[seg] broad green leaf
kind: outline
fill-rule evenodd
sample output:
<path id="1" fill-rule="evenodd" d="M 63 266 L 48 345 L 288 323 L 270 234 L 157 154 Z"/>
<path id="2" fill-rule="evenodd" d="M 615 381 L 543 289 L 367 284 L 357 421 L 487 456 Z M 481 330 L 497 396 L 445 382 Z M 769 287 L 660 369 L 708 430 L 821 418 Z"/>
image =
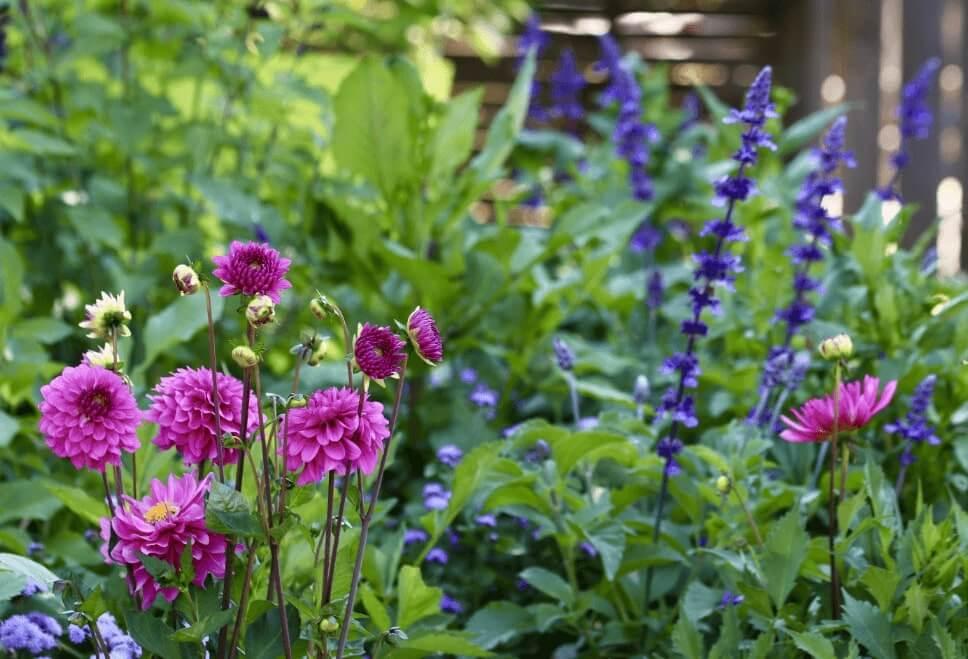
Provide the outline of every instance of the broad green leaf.
<path id="1" fill-rule="evenodd" d="M 127 631 L 144 649 L 159 657 L 172 658 L 187 656 L 187 646 L 182 646 L 170 637 L 170 629 L 164 621 L 148 613 L 140 613 L 133 610 L 127 610 L 124 615 Z"/>
<path id="2" fill-rule="evenodd" d="M 788 631 L 798 648 L 815 659 L 837 659 L 833 644 L 824 636 L 817 632 L 802 632 Z"/>
<path id="3" fill-rule="evenodd" d="M 601 560 L 606 577 L 609 581 L 613 581 L 619 569 L 625 549 L 626 537 L 626 531 L 620 522 L 614 522 L 586 534 L 589 541 L 596 550 Z"/>
<path id="4" fill-rule="evenodd" d="M 907 619 L 915 630 L 919 633 L 922 631 L 925 618 L 930 614 L 930 596 L 918 582 L 914 582 L 907 590 L 904 597 L 904 609 L 907 614 Z"/>
<path id="5" fill-rule="evenodd" d="M 383 631 L 387 630 L 391 625 L 391 619 L 385 607 L 371 587 L 367 584 L 363 584 L 360 588 L 360 598 L 371 620 L 378 630 Z"/>
<path id="6" fill-rule="evenodd" d="M 12 329 L 12 333 L 15 337 L 32 339 L 44 344 L 50 344 L 55 343 L 70 335 L 73 330 L 70 325 L 55 318 L 40 317 L 42 318 L 31 318 L 19 321 Z"/>
<path id="7" fill-rule="evenodd" d="M 12 243 L 0 237 L 0 290 L 0 326 L 17 317 L 22 306 L 21 289 L 23 283 L 24 267 L 22 258 Z"/>
<path id="8" fill-rule="evenodd" d="M 594 450 L 600 449 L 606 445 L 621 445 L 628 444 L 629 440 L 623 435 L 601 431 L 594 430 L 576 432 L 552 444 L 552 453 L 560 474 L 564 475 L 570 472 L 575 466 L 580 461 Z"/>
<path id="9" fill-rule="evenodd" d="M 209 528 L 216 532 L 235 536 L 252 537 L 262 535 L 262 527 L 258 518 L 252 510 L 244 496 L 229 485 L 213 481 L 206 509 L 206 522 Z"/>
<path id="10" fill-rule="evenodd" d="M 276 659 L 284 654 L 284 650 L 282 628 L 278 606 L 273 606 L 247 627 L 245 635 L 245 659 Z M 289 637 L 293 643 L 299 638 L 300 621 L 297 610 L 288 605 L 286 609 Z"/>
<path id="11" fill-rule="evenodd" d="M 901 577 L 896 571 L 869 565 L 861 576 L 860 580 L 874 597 L 880 609 L 885 612 L 893 610 L 891 605 Z"/>
<path id="12" fill-rule="evenodd" d="M 723 595 L 721 590 L 709 588 L 700 581 L 694 580 L 686 589 L 681 604 L 682 615 L 694 622 L 698 622 L 716 611 L 722 600 Z"/>
<path id="13" fill-rule="evenodd" d="M 423 650 L 437 654 L 460 656 L 482 657 L 493 656 L 490 652 L 471 641 L 468 636 L 457 632 L 439 631 L 412 638 L 401 643 L 400 647 Z"/>
<path id="14" fill-rule="evenodd" d="M 864 646 L 875 659 L 895 659 L 894 636 L 890 619 L 882 612 L 866 601 L 853 599 L 848 592 L 844 591 L 843 619 L 851 636 Z"/>
<path id="15" fill-rule="evenodd" d="M 91 496 L 79 488 L 61 484 L 55 481 L 50 480 L 43 483 L 44 487 L 57 498 L 69 509 L 93 525 L 99 525 L 101 517 L 106 517 L 108 513 L 105 503 Z"/>
<path id="16" fill-rule="evenodd" d="M 16 418 L 7 414 L 0 409 L 0 448 L 8 446 L 19 430 L 19 424 Z"/>
<path id="17" fill-rule="evenodd" d="M 30 519 L 47 520 L 61 507 L 61 502 L 29 480 L 16 480 L 0 484 L 0 523 L 10 520 Z"/>
<path id="18" fill-rule="evenodd" d="M 175 346 L 190 339 L 198 332 L 208 326 L 205 304 L 205 296 L 200 294 L 175 298 L 173 302 L 149 319 L 145 326 L 144 339 L 146 348 L 144 359 L 135 370 L 133 377 L 139 377 L 155 359 Z M 213 318 L 216 322 L 221 316 L 225 299 L 218 295 L 212 295 Z"/>
<path id="19" fill-rule="evenodd" d="M 450 525 L 467 503 L 477 488 L 485 478 L 491 465 L 497 460 L 501 447 L 500 442 L 489 442 L 479 446 L 465 456 L 457 466 L 454 473 L 452 494 L 447 508 L 444 512 L 442 528 L 435 535 L 435 539 L 446 528 Z"/>
<path id="20" fill-rule="evenodd" d="M 185 642 L 198 643 L 205 637 L 216 633 L 223 627 L 233 621 L 236 613 L 235 608 L 229 608 L 202 619 L 189 627 L 185 628 L 179 629 L 172 633 L 172 639 L 179 642 Z"/>
<path id="21" fill-rule="evenodd" d="M 0 569 L 0 604 L 6 602 L 15 597 L 19 596 L 28 582 L 28 578 L 21 574 L 4 569 Z"/>
<path id="22" fill-rule="evenodd" d="M 526 609 L 516 604 L 504 601 L 490 603 L 473 614 L 466 624 L 466 629 L 474 634 L 474 640 L 480 646 L 486 649 L 490 649 L 507 642 L 524 633 L 531 631 L 535 624 L 531 613 Z"/>
<path id="23" fill-rule="evenodd" d="M 573 605 L 576 595 L 566 581 L 556 574 L 540 567 L 530 567 L 520 573 L 521 578 L 538 590 L 568 607 Z"/>
<path id="24" fill-rule="evenodd" d="M 419 567 L 406 565 L 401 568 L 398 579 L 398 595 L 399 599 L 396 625 L 404 629 L 428 616 L 440 613 L 440 603 L 442 592 L 439 588 L 427 586 L 424 582 Z"/>
<path id="25" fill-rule="evenodd" d="M 704 659 L 704 645 L 702 637 L 684 612 L 678 616 L 678 619 L 672 631 L 671 637 L 675 650 L 678 654 L 686 659 Z"/>
<path id="26" fill-rule="evenodd" d="M 766 551 L 761 561 L 762 571 L 764 576 L 766 589 L 777 610 L 781 608 L 794 586 L 802 563 L 806 556 L 809 537 L 802 527 L 797 509 L 792 509 L 774 525 L 766 540 Z"/>
<path id="27" fill-rule="evenodd" d="M 470 154 L 473 147 L 479 109 L 483 90 L 479 88 L 464 93 L 448 101 L 445 111 L 434 131 L 431 149 L 431 165 L 427 180 L 431 185 L 446 188 L 449 178 L 457 167 L 465 161 Z"/>
<path id="28" fill-rule="evenodd" d="M 332 146 L 337 162 L 345 169 L 368 180 L 380 191 L 389 204 L 395 191 L 404 179 L 413 175 L 415 137 L 407 90 L 380 56 L 368 56 L 344 79 L 334 100 L 335 123 Z"/>
<path id="29" fill-rule="evenodd" d="M 473 160 L 470 166 L 479 181 L 489 182 L 500 173 L 503 164 L 512 151 L 518 134 L 522 128 L 529 104 L 533 78 L 535 71 L 535 59 L 533 51 L 525 57 L 505 104 L 493 119 L 488 130 L 483 148 Z"/>
<path id="30" fill-rule="evenodd" d="M 958 644 L 944 626 L 938 622 L 937 618 L 932 617 L 931 622 L 931 634 L 941 654 L 941 659 L 959 659 L 964 656 Z"/>

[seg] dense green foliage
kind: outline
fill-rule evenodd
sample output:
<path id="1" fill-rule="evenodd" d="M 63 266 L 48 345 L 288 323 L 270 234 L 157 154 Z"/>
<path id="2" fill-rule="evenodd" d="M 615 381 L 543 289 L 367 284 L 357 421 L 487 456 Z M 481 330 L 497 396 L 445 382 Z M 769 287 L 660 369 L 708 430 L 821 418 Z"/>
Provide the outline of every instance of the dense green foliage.
<path id="1" fill-rule="evenodd" d="M 262 336 L 264 391 L 287 395 L 296 358 L 289 350 L 308 329 L 334 335 L 330 360 L 300 373 L 304 393 L 345 379 L 343 333 L 314 319 L 306 307 L 314 289 L 337 301 L 352 321 L 403 322 L 416 304 L 432 310 L 444 335 L 446 360 L 437 370 L 412 365 L 402 419 L 363 567 L 354 650 L 378 656 L 637 657 L 963 657 L 968 649 L 968 366 L 968 296 L 963 279 L 939 279 L 917 250 L 896 247 L 912 207 L 885 224 L 876 195 L 851 216 L 815 273 L 824 282 L 815 319 L 793 345 L 811 354 L 822 339 L 846 331 L 856 346 L 846 376 L 898 380 L 898 396 L 870 426 L 854 434 L 846 497 L 837 510 L 844 615 L 831 618 L 827 536 L 828 475 L 816 471 L 818 444 L 791 444 L 746 423 L 769 346 L 778 339 L 774 313 L 790 296 L 792 221 L 798 188 L 812 165 L 808 150 L 844 106 L 784 126 L 790 93 L 774 90 L 781 117 L 766 124 L 779 145 L 750 171 L 760 192 L 736 211 L 751 240 L 739 249 L 745 267 L 700 346 L 699 427 L 684 433 L 683 473 L 671 479 L 660 540 L 652 541 L 663 463 L 653 450 L 661 429 L 652 410 L 671 377 L 661 374 L 661 360 L 681 348 L 693 254 L 707 244 L 698 229 L 723 210 L 712 205 L 712 182 L 729 171 L 740 132 L 721 121 L 728 109 L 702 89 L 708 120 L 681 131 L 682 114 L 670 105 L 665 70 L 635 62 L 646 116 L 661 132 L 650 166 L 657 192 L 649 204 L 634 200 L 612 142 L 613 110 L 591 115 L 584 139 L 540 125 L 524 128 L 534 63 L 526 59 L 508 100 L 475 153 L 479 90 L 447 100 L 448 71 L 428 42 L 412 46 L 407 25 L 429 30 L 437 13 L 480 30 L 486 9 L 471 3 L 406 3 L 413 10 L 380 24 L 342 7 L 317 24 L 314 3 L 274 3 L 264 18 L 234 3 L 122 3 L 122 14 L 90 1 L 61 12 L 45 1 L 13 12 L 0 108 L 4 170 L 0 183 L 0 598 L 0 617 L 31 610 L 96 616 L 110 609 L 145 650 L 157 656 L 199 656 L 199 641 L 224 625 L 214 587 L 187 612 L 183 603 L 132 613 L 119 572 L 104 565 L 96 543 L 85 536 L 105 513 L 99 476 L 51 456 L 37 428 L 39 388 L 93 346 L 76 326 L 99 290 L 124 291 L 134 317 L 121 356 L 140 402 L 161 376 L 180 366 L 208 364 L 203 297 L 177 297 L 167 273 L 188 258 L 206 273 L 230 240 L 263 237 L 294 261 L 276 323 Z M 278 530 L 292 632 L 301 653 L 339 609 L 316 606 L 312 547 L 325 515 L 324 486 L 293 488 L 291 521 Z M 938 378 L 930 417 L 942 444 L 918 446 L 901 492 L 894 492 L 902 446 L 882 425 L 903 416 L 914 386 L 930 373 Z M 272 604 L 261 598 L 248 609 L 245 656 L 280 656 L 282 648 Z M 245 537 L 257 493 L 250 484 L 239 500 L 217 489 L 208 501 L 226 529 Z M 237 373 L 229 352 L 245 335 L 233 298 L 215 298 L 220 364 Z M 154 448 L 145 425 L 137 472 L 141 485 L 181 468 L 177 455 Z M 833 388 L 833 366 L 815 357 L 803 385 L 785 401 L 790 408 Z M 350 510 L 345 555 L 336 576 L 336 601 L 346 595 L 360 519 Z M 629 240 L 646 217 L 665 237 L 648 257 L 629 251 Z M 646 278 L 657 269 L 666 283 L 665 301 L 654 314 L 645 305 Z M 560 371 L 552 354 L 552 336 L 563 338 L 578 355 L 573 372 Z M 29 598 L 18 595 L 29 577 L 43 583 L 69 579 L 72 586 Z M 446 505 L 430 511 L 420 496 L 429 481 L 450 491 Z M 640 374 L 652 381 L 652 397 L 637 405 L 632 385 Z M 172 608 L 191 626 L 174 632 L 156 622 Z M 446 444 L 465 454 L 453 469 L 434 456 Z M 538 189 L 545 200 L 539 212 L 520 207 Z M 471 209 L 486 203 L 492 221 L 476 222 Z M 498 399 L 492 406 L 473 396 L 482 386 Z M 426 560 L 435 547 L 450 555 L 445 564 Z M 262 596 L 269 578 L 261 571 L 252 586 Z M 425 531 L 423 542 L 403 542 L 413 528 Z M 441 612 L 442 593 L 461 604 Z M 541 218 L 535 227 L 514 222 L 520 216 Z M 744 599 L 723 607 L 724 591 Z M 374 394 L 389 404 L 392 388 Z M 321 53 L 337 42 L 344 54 Z"/>

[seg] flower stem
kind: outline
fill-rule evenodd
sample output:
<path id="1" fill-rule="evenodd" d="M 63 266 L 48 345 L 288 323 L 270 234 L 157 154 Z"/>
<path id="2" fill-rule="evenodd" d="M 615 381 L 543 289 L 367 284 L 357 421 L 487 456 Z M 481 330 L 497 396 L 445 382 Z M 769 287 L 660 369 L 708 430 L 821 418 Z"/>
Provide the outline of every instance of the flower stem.
<path id="1" fill-rule="evenodd" d="M 217 360 L 215 327 L 214 323 L 210 288 L 207 283 L 203 286 L 205 295 L 208 330 L 209 364 L 212 378 L 212 400 L 216 437 L 217 467 L 220 482 L 225 482 L 220 411 L 220 402 L 217 379 Z"/>
<path id="2" fill-rule="evenodd" d="M 401 367 L 400 376 L 396 390 L 394 404 L 389 425 L 389 435 L 385 443 L 372 492 L 370 501 L 365 513 L 361 520 L 361 532 L 344 616 L 341 626 L 336 659 L 342 659 L 349 634 L 349 629 L 360 579 L 370 523 L 381 490 L 386 464 L 398 418 L 405 381 L 407 362 L 406 357 Z"/>
<path id="3" fill-rule="evenodd" d="M 831 438 L 828 507 L 828 544 L 830 567 L 832 619 L 840 619 L 840 586 L 836 560 L 835 539 L 838 533 L 837 524 L 837 497 L 835 497 L 836 465 L 838 454 L 837 446 L 838 438 L 841 368 L 839 360 L 835 365 L 834 402 L 834 413 L 833 432 Z"/>
<path id="4" fill-rule="evenodd" d="M 758 545 L 762 549 L 764 546 L 764 542 L 759 529 L 745 501 L 740 494 L 738 488 L 734 486 L 732 490 L 744 513 L 751 527 Z"/>
<path id="5" fill-rule="evenodd" d="M 228 659 L 233 659 L 237 654 L 237 646 L 247 606 L 251 583 L 251 576 L 254 564 L 255 554 L 255 547 L 253 544 L 249 549 L 240 598 L 239 606 L 233 627 L 229 651 Z M 228 548 L 229 551 L 233 551 L 233 548 Z"/>

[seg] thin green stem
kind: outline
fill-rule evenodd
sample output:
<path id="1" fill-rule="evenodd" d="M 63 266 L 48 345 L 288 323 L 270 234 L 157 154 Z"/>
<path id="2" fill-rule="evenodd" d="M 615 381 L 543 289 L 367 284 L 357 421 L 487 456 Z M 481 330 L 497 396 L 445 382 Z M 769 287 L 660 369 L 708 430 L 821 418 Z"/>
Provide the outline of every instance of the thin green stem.
<path id="1" fill-rule="evenodd" d="M 225 483 L 222 430 L 221 425 L 220 402 L 217 375 L 216 335 L 212 308 L 211 293 L 209 286 L 206 282 L 203 286 L 206 303 L 206 308 L 208 331 L 209 364 L 212 381 L 212 402 L 215 425 L 216 438 L 217 470 L 220 482 Z"/>

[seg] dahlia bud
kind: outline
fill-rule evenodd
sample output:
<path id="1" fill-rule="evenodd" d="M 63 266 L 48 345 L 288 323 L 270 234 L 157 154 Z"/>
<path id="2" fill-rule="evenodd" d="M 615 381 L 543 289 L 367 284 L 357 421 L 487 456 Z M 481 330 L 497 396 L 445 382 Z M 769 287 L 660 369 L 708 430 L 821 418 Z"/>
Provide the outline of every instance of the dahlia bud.
<path id="1" fill-rule="evenodd" d="M 339 629 L 339 624 L 334 617 L 330 616 L 331 617 L 325 618 L 319 623 L 320 632 L 321 631 L 326 634 L 331 634 L 335 632 Z"/>
<path id="2" fill-rule="evenodd" d="M 732 485 L 731 481 L 728 476 L 722 475 L 717 478 L 716 483 L 716 487 L 719 492 L 724 495 L 728 495 L 730 493 Z"/>
<path id="3" fill-rule="evenodd" d="M 650 384 L 648 378 L 644 375 L 639 374 L 636 378 L 633 390 L 633 396 L 634 400 L 637 405 L 643 405 L 648 400 L 650 393 Z"/>
<path id="4" fill-rule="evenodd" d="M 111 343 L 107 343 L 98 350 L 90 350 L 85 352 L 82 361 L 93 366 L 99 366 L 113 371 L 116 361 L 120 371 L 122 364 L 116 357 Z"/>
<path id="5" fill-rule="evenodd" d="M 188 265 L 180 264 L 174 269 L 172 278 L 176 288 L 182 296 L 191 295 L 197 292 L 201 286 L 199 277 L 195 270 Z"/>
<path id="6" fill-rule="evenodd" d="M 853 352 L 853 346 L 851 338 L 846 334 L 840 334 L 822 341 L 818 349 L 821 356 L 827 360 L 832 361 L 849 358 Z"/>
<path id="7" fill-rule="evenodd" d="M 309 308 L 312 314 L 320 321 L 325 321 L 328 315 L 326 307 L 319 297 L 312 299 L 309 305 Z"/>
<path id="8" fill-rule="evenodd" d="M 246 318 L 250 325 L 256 328 L 264 326 L 274 321 L 275 317 L 275 307 L 274 303 L 270 297 L 266 295 L 258 295 L 251 300 L 246 308 Z"/>
<path id="9" fill-rule="evenodd" d="M 131 313 L 126 309 L 124 290 L 117 295 L 113 295 L 102 291 L 101 296 L 94 304 L 85 306 L 85 320 L 79 323 L 80 327 L 89 331 L 87 338 L 95 338 L 110 339 L 114 336 L 121 337 L 130 337 L 131 333 L 127 325 L 132 319 Z"/>
<path id="10" fill-rule="evenodd" d="M 303 408 L 307 407 L 308 403 L 308 399 L 303 395 L 295 395 L 289 400 L 288 405 L 288 409 L 296 409 Z"/>
<path id="11" fill-rule="evenodd" d="M 242 368 L 248 368 L 256 366 L 259 362 L 259 356 L 252 349 L 247 346 L 237 346 L 231 353 L 234 361 Z"/>

